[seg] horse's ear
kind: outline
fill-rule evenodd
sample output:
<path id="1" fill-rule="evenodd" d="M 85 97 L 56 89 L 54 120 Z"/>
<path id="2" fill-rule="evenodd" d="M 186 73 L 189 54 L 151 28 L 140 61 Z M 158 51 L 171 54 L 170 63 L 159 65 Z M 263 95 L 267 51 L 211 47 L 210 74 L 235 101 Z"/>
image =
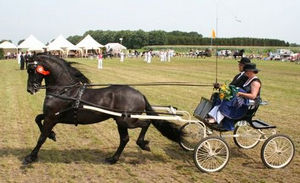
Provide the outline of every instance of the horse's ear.
<path id="1" fill-rule="evenodd" d="M 43 66 L 39 65 L 38 65 L 36 69 L 36 72 L 41 74 L 45 76 L 49 75 L 50 73 L 50 71 L 46 71 Z"/>

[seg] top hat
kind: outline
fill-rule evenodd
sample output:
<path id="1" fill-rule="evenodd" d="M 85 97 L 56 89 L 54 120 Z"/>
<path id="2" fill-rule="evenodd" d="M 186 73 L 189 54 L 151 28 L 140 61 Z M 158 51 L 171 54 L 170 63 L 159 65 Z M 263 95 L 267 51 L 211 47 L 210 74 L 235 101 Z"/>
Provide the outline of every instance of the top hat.
<path id="1" fill-rule="evenodd" d="M 248 71 L 253 71 L 255 73 L 259 73 L 257 72 L 261 71 L 256 68 L 256 64 L 254 63 L 249 63 L 245 64 L 244 68 L 243 68 L 245 72 Z"/>
<path id="2" fill-rule="evenodd" d="M 250 59 L 246 58 L 248 57 L 244 57 L 240 59 L 242 60 L 239 61 L 240 64 L 244 64 L 251 63 Z"/>

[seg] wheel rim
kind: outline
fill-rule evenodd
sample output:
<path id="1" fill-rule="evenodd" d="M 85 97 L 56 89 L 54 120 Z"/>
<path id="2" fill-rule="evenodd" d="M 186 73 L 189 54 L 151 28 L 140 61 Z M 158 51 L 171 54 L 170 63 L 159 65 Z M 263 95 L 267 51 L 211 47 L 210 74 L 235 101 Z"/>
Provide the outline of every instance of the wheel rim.
<path id="1" fill-rule="evenodd" d="M 191 151 L 193 151 L 195 147 L 200 140 L 203 139 L 204 135 L 204 131 L 203 127 L 199 124 L 195 123 L 190 123 L 192 124 L 189 124 L 183 128 L 183 132 L 184 134 L 181 138 L 181 142 L 180 142 L 184 149 Z"/>
<path id="2" fill-rule="evenodd" d="M 263 156 L 265 161 L 268 166 L 272 168 L 281 168 L 286 166 L 292 159 L 294 155 L 294 147 L 291 141 L 287 138 L 283 136 L 277 136 L 279 137 L 275 137 L 268 142 L 265 147 L 263 153 L 264 151 Z"/>
<path id="3" fill-rule="evenodd" d="M 223 141 L 219 139 L 213 138 L 215 139 L 208 139 L 204 141 L 198 146 L 197 151 L 195 156 L 197 163 L 198 167 L 206 172 L 213 172 L 221 170 L 227 164 L 229 157 L 229 150 L 227 144 Z"/>
<path id="4" fill-rule="evenodd" d="M 240 135 L 237 137 L 235 137 L 235 139 L 238 144 L 241 148 L 243 148 L 247 149 L 252 148 L 258 144 L 261 135 L 258 130 L 255 129 L 248 125 L 242 125 L 244 126 L 239 126 L 236 132 L 236 135 Z"/>

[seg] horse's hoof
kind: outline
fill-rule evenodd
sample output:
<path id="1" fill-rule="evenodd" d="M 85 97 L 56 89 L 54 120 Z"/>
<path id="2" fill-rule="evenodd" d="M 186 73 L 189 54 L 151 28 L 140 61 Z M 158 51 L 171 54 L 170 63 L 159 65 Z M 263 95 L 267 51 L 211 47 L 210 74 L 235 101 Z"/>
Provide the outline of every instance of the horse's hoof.
<path id="1" fill-rule="evenodd" d="M 138 144 L 142 150 L 149 151 L 151 151 L 149 145 L 149 141 L 144 141 L 140 143 L 138 143 Z"/>
<path id="2" fill-rule="evenodd" d="M 113 157 L 108 157 L 110 158 L 106 158 L 105 161 L 106 162 L 110 164 L 115 164 L 118 160 L 117 159 Z"/>
<path id="3" fill-rule="evenodd" d="M 56 141 L 56 135 L 54 131 L 51 131 L 51 132 L 48 137 L 50 139 L 54 141 Z"/>
<path id="4" fill-rule="evenodd" d="M 37 161 L 37 157 L 30 155 L 29 155 L 25 157 L 23 161 L 23 165 L 27 165 Z"/>
<path id="5" fill-rule="evenodd" d="M 142 149 L 146 151 L 149 151 L 150 153 L 151 150 L 148 144 L 146 145 L 142 148 Z"/>

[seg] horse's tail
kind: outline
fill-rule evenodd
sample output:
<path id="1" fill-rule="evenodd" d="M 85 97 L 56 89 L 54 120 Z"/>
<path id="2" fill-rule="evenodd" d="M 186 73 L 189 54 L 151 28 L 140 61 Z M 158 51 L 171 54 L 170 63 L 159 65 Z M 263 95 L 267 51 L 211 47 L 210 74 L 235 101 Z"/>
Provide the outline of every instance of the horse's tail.
<path id="1" fill-rule="evenodd" d="M 181 133 L 180 130 L 180 126 L 176 124 L 166 120 L 150 119 L 151 123 L 153 124 L 156 129 L 160 131 L 162 135 L 175 142 L 179 142 Z M 145 96 L 144 95 L 144 99 L 146 104 L 145 108 L 148 115 L 153 115 L 158 116 L 158 115 L 152 108 Z"/>

